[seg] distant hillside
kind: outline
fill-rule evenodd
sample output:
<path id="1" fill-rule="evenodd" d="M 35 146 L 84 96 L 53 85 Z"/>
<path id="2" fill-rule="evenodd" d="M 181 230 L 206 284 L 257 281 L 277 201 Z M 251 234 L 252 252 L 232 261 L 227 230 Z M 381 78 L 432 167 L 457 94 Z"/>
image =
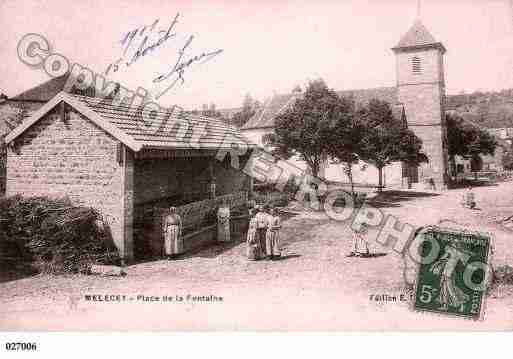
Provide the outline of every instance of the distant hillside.
<path id="1" fill-rule="evenodd" d="M 488 128 L 513 128 L 513 89 L 508 89 L 497 92 L 476 92 L 468 94 L 448 95 L 447 98 L 446 110 L 455 112 L 463 117 L 471 120 L 476 123 Z"/>

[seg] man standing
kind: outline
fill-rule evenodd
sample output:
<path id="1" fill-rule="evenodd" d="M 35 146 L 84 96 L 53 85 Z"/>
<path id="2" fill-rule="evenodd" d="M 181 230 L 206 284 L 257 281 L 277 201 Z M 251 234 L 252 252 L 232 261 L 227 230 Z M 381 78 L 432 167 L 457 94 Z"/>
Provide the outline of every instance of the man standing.
<path id="1" fill-rule="evenodd" d="M 178 213 L 176 213 L 176 207 L 170 207 L 168 215 L 164 219 L 164 250 L 166 258 L 169 259 L 176 257 L 179 254 L 183 253 L 184 249 L 183 240 L 181 235 L 182 229 L 182 222 L 180 217 Z"/>

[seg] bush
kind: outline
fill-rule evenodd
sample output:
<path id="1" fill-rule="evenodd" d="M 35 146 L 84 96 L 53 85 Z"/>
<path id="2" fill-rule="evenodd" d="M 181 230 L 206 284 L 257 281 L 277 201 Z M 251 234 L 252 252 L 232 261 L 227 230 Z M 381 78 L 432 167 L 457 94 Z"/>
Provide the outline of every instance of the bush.
<path id="1" fill-rule="evenodd" d="M 50 199 L 46 197 L 36 197 L 26 198 L 19 196 L 15 196 L 0 199 L 0 238 L 4 238 L 7 247 L 11 253 L 18 253 L 18 261 L 30 262 L 36 266 L 38 270 L 44 272 L 59 273 L 88 272 L 92 264 L 106 264 L 115 262 L 119 259 L 117 252 L 110 239 L 108 230 L 103 226 L 98 212 L 89 207 L 73 206 L 68 199 Z"/>

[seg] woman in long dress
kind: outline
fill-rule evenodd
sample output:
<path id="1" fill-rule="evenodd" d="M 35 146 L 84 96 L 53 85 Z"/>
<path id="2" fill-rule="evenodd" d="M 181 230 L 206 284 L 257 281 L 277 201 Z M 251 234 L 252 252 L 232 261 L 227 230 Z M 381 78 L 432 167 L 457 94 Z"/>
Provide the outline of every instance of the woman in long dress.
<path id="1" fill-rule="evenodd" d="M 180 216 L 176 212 L 176 207 L 170 207 L 169 214 L 165 217 L 164 222 L 164 248 L 165 256 L 169 259 L 174 257 L 179 254 L 183 253 L 184 249 L 183 240 L 181 235 L 182 227 L 182 222 Z"/>
<path id="2" fill-rule="evenodd" d="M 279 231 L 281 228 L 281 222 L 276 208 L 272 208 L 269 217 L 269 223 L 266 235 L 266 245 L 267 255 L 268 259 L 274 259 L 281 256 L 279 245 Z"/>
<path id="3" fill-rule="evenodd" d="M 257 213 L 255 217 L 256 219 L 256 239 L 258 243 L 259 249 L 259 259 L 266 257 L 266 236 L 269 220 L 269 216 L 260 205 L 257 209 Z"/>
<path id="4" fill-rule="evenodd" d="M 224 203 L 219 209 L 217 215 L 217 222 L 218 220 L 217 229 L 217 237 L 218 241 L 225 242 L 230 242 L 230 208 Z"/>
<path id="5" fill-rule="evenodd" d="M 252 210 L 250 210 L 249 217 L 250 217 L 246 243 L 247 243 L 246 255 L 249 260 L 254 260 L 258 259 L 258 251 L 259 249 L 256 238 L 256 231 L 257 225 L 256 218 Z"/>

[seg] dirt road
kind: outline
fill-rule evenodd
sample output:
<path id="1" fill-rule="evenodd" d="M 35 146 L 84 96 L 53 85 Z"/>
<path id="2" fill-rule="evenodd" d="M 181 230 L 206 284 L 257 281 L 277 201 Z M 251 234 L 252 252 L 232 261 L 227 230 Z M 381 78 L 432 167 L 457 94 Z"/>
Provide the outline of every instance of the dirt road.
<path id="1" fill-rule="evenodd" d="M 372 258 L 346 257 L 352 247 L 347 224 L 331 220 L 321 213 L 304 213 L 285 220 L 282 233 L 284 260 L 249 262 L 244 258 L 245 244 L 228 247 L 215 247 L 176 261 L 158 261 L 138 264 L 128 267 L 128 276 L 120 278 L 105 278 L 90 276 L 51 277 L 41 275 L 0 283 L 0 330 L 172 330 L 332 330 L 451 330 L 509 330 L 513 329 L 513 289 L 508 286 L 496 287 L 487 299 L 485 321 L 477 322 L 409 311 L 409 293 L 403 279 L 403 260 L 395 253 L 374 243 L 370 247 L 378 255 Z M 442 218 L 495 233 L 494 265 L 513 264 L 513 232 L 497 224 L 495 219 L 513 214 L 513 182 L 475 189 L 479 210 L 465 210 L 459 205 L 462 190 L 452 190 L 441 193 L 391 192 L 374 202 L 381 210 L 415 226 L 438 223 Z M 95 294 L 96 301 L 85 299 Z"/>

